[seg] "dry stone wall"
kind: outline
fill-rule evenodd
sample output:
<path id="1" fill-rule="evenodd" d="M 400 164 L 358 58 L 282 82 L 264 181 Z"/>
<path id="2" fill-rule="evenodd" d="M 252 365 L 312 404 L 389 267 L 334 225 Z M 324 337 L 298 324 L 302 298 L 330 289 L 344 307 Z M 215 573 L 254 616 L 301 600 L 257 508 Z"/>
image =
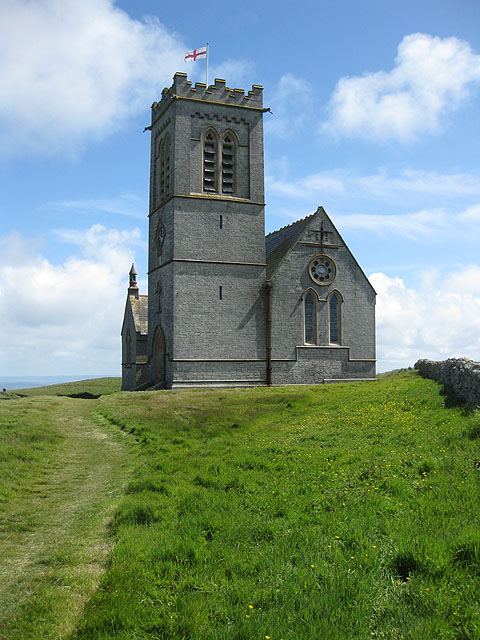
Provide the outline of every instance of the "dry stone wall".
<path id="1" fill-rule="evenodd" d="M 445 385 L 451 388 L 458 398 L 473 406 L 480 406 L 480 363 L 472 361 L 466 358 L 457 359 L 453 358 L 442 361 L 432 361 L 424 359 L 417 361 L 413 367 L 419 372 L 422 377 L 432 379 Z"/>

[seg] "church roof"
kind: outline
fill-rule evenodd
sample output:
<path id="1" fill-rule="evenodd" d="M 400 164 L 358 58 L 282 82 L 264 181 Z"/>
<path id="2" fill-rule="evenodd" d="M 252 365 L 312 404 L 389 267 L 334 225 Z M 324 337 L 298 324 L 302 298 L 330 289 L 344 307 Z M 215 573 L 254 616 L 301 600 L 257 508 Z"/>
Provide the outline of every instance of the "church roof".
<path id="1" fill-rule="evenodd" d="M 270 280 L 282 260 L 289 251 L 296 243 L 300 239 L 308 224 L 315 214 L 312 214 L 298 221 L 284 227 L 267 235 L 265 239 L 266 245 L 267 267 L 267 280 Z"/>
<path id="2" fill-rule="evenodd" d="M 134 320 L 136 333 L 137 332 L 143 335 L 147 335 L 148 331 L 148 295 L 144 294 L 140 294 L 138 299 L 133 295 L 129 296 L 130 303 Z"/>

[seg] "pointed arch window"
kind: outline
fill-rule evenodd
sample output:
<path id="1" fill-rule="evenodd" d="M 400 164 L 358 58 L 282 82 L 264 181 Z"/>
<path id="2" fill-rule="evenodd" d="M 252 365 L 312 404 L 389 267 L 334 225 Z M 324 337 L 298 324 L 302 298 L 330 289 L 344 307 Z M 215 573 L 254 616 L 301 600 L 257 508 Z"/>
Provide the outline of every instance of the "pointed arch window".
<path id="1" fill-rule="evenodd" d="M 337 293 L 333 293 L 329 299 L 329 342 L 332 344 L 341 344 L 341 301 L 340 297 Z"/>
<path id="2" fill-rule="evenodd" d="M 131 337 L 130 330 L 131 329 L 127 328 L 125 341 L 126 345 L 126 366 L 131 366 L 132 362 L 131 349 Z"/>
<path id="3" fill-rule="evenodd" d="M 217 192 L 217 178 L 218 156 L 218 140 L 214 130 L 208 130 L 204 136 L 203 155 L 203 191 L 213 193 Z"/>
<path id="4" fill-rule="evenodd" d="M 311 292 L 307 292 L 304 296 L 304 344 L 316 344 L 317 340 L 317 330 L 316 315 L 317 317 L 316 300 Z"/>
<path id="5" fill-rule="evenodd" d="M 234 194 L 236 149 L 234 136 L 230 131 L 224 134 L 222 141 L 222 193 L 229 194 Z"/>
<path id="6" fill-rule="evenodd" d="M 170 189 L 170 139 L 167 133 L 161 144 L 159 153 L 160 159 L 160 200 L 164 200 L 168 196 Z"/>
<path id="7" fill-rule="evenodd" d="M 205 131 L 203 138 L 203 191 L 209 193 L 218 193 L 228 195 L 234 195 L 236 188 L 237 139 L 235 135 L 232 131 L 228 130 L 220 137 L 212 127 Z"/>
<path id="8" fill-rule="evenodd" d="M 161 143 L 158 134 L 155 139 L 153 150 L 153 159 L 152 172 L 153 172 L 151 184 L 151 204 L 153 210 L 158 206 L 159 197 L 160 167 L 160 153 Z"/>

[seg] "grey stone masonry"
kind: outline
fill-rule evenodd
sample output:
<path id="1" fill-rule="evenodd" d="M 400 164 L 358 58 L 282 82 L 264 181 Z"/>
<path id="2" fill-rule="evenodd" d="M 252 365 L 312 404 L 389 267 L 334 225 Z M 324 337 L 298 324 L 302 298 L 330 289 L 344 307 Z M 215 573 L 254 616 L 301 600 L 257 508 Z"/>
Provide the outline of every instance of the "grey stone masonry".
<path id="1" fill-rule="evenodd" d="M 265 306 L 263 296 L 266 263 L 264 238 L 263 119 L 262 87 L 254 85 L 249 92 L 228 88 L 224 80 L 216 79 L 212 86 L 189 82 L 185 74 L 176 73 L 172 86 L 162 91 L 162 99 L 152 105 L 151 193 L 149 223 L 149 320 L 148 349 L 150 368 L 159 357 L 165 357 L 165 385 L 169 387 L 187 384 L 221 381 L 225 383 L 264 383 L 266 366 L 257 364 L 266 358 Z M 210 131 L 215 141 L 216 155 L 211 189 L 206 187 L 206 137 Z M 225 189 L 224 141 L 227 137 L 233 149 L 230 192 Z M 158 327 L 164 334 L 164 356 L 154 353 L 154 336 Z"/>
<path id="2" fill-rule="evenodd" d="M 151 141 L 148 270 L 148 296 L 140 296 L 133 268 L 122 333 L 124 389 L 202 386 L 237 386 L 306 384 L 375 379 L 375 292 L 322 206 L 311 215 L 265 236 L 263 121 L 263 87 L 254 84 L 250 91 L 228 87 L 225 80 L 217 79 L 210 85 L 189 82 L 185 73 L 175 73 L 172 86 L 164 89 L 160 100 L 152 104 Z"/>
<path id="3" fill-rule="evenodd" d="M 472 361 L 466 358 L 453 358 L 442 361 L 433 361 L 425 359 L 420 359 L 415 363 L 414 368 L 420 372 L 420 376 L 434 380 L 451 388 L 454 392 L 457 398 L 472 406 L 480 406 L 480 363 Z"/>
<path id="4" fill-rule="evenodd" d="M 368 280 L 323 208 L 319 207 L 315 214 L 268 235 L 266 239 L 268 258 L 267 276 L 271 283 L 272 383 L 279 384 L 334 381 L 338 379 L 375 379 L 375 292 Z M 335 266 L 335 272 L 328 283 L 320 283 L 313 280 L 309 271 L 309 263 L 319 255 L 328 258 Z M 329 314 L 331 296 L 335 294 L 339 303 L 338 318 L 338 337 L 331 341 Z M 305 338 L 305 297 L 307 293 L 311 295 L 314 305 L 311 339 L 307 342 Z"/>
<path id="5" fill-rule="evenodd" d="M 169 104 L 171 100 L 179 97 L 194 100 L 201 100 L 207 102 L 217 102 L 225 104 L 255 108 L 263 108 L 263 87 L 259 85 L 253 85 L 251 90 L 246 93 L 244 89 L 230 88 L 226 87 L 226 81 L 222 79 L 215 79 L 214 84 L 208 86 L 204 83 L 197 82 L 194 86 L 188 79 L 185 73 L 177 72 L 174 77 L 172 86 L 169 88 L 164 88 L 162 92 L 162 97 L 160 101 L 154 102 L 152 108 L 155 115 L 162 112 Z"/>

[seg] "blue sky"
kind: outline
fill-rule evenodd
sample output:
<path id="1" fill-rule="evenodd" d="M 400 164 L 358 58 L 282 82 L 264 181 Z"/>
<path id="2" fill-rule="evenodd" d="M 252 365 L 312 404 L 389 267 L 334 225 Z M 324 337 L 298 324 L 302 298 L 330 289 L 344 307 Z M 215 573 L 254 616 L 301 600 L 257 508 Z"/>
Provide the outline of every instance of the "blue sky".
<path id="1" fill-rule="evenodd" d="M 379 371 L 412 365 L 420 357 L 439 359 L 462 355 L 480 361 L 480 170 L 478 158 L 480 115 L 480 3 L 476 0 L 357 0 L 304 2 L 170 3 L 151 0 L 4 0 L 0 6 L 0 317 L 0 375 L 120 375 L 120 331 L 130 264 L 135 260 L 141 286 L 146 293 L 146 252 L 150 134 L 142 132 L 150 120 L 150 107 L 177 70 L 187 72 L 192 81 L 205 81 L 205 62 L 184 64 L 184 51 L 210 43 L 209 80 L 225 77 L 228 86 L 249 89 L 253 83 L 264 85 L 264 101 L 274 114 L 265 113 L 266 232 L 283 226 L 324 206 L 377 291 L 377 350 Z"/>

